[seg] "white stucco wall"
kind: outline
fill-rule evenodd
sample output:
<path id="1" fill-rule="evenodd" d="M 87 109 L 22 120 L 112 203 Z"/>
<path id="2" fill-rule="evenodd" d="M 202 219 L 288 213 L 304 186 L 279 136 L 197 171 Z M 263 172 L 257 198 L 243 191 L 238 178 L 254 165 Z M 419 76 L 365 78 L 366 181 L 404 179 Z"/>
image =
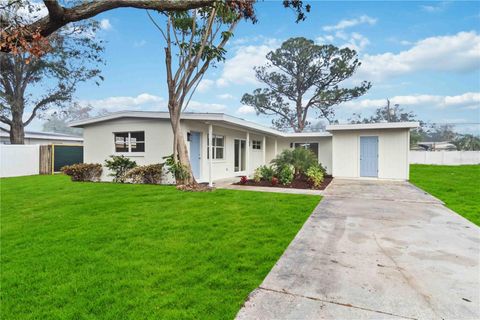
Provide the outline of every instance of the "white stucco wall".
<path id="1" fill-rule="evenodd" d="M 241 139 L 246 140 L 246 131 L 220 126 L 213 124 L 213 135 L 220 135 L 225 137 L 224 159 L 214 159 L 212 163 L 212 180 L 234 177 L 241 174 L 241 173 L 234 172 L 234 139 Z M 201 156 L 200 181 L 208 181 L 209 160 L 207 158 L 207 144 L 208 124 L 198 121 L 184 121 L 182 127 L 186 138 L 187 132 L 194 131 L 202 133 L 201 138 Z M 250 132 L 249 159 L 249 164 L 247 174 L 249 175 L 253 173 L 254 169 L 263 164 L 263 150 L 253 150 L 251 140 L 258 140 L 263 141 L 263 135 Z M 188 149 L 189 147 L 189 143 L 187 143 Z"/>
<path id="2" fill-rule="evenodd" d="M 151 164 L 164 162 L 163 157 L 171 154 L 173 137 L 172 131 L 168 120 L 148 119 L 132 119 L 126 118 L 94 124 L 85 127 L 83 132 L 84 140 L 84 163 L 98 163 L 103 164 L 106 159 L 111 155 L 124 155 L 133 160 L 139 165 Z M 114 143 L 114 132 L 125 132 L 127 131 L 145 131 L 145 152 L 141 153 L 116 153 Z M 105 167 L 102 176 L 102 180 L 111 180 Z"/>
<path id="3" fill-rule="evenodd" d="M 103 163 L 111 155 L 124 155 L 135 161 L 140 165 L 159 163 L 165 162 L 163 157 L 171 155 L 173 136 L 170 124 L 168 119 L 146 119 L 123 118 L 89 125 L 85 126 L 83 131 L 84 141 L 84 163 Z M 262 134 L 254 131 L 249 131 L 250 138 L 249 151 L 249 164 L 246 173 L 234 172 L 234 139 L 241 139 L 246 140 L 247 131 L 241 128 L 213 123 L 213 134 L 225 136 L 224 159 L 214 159 L 212 165 L 212 180 L 235 177 L 243 174 L 252 175 L 255 169 L 264 164 L 268 164 L 275 156 L 275 139 L 277 143 L 277 153 L 290 148 L 290 143 L 297 142 L 319 142 L 319 162 L 327 168 L 327 172 L 331 175 L 332 169 L 331 137 L 285 138 Z M 208 123 L 202 121 L 186 120 L 181 123 L 185 141 L 187 140 L 187 132 L 194 131 L 201 133 L 200 176 L 198 182 L 209 182 L 209 162 L 207 158 L 207 145 Z M 114 143 L 114 132 L 145 131 L 145 153 L 116 153 Z M 262 142 L 261 150 L 252 149 L 252 140 L 258 140 Z M 102 180 L 111 180 L 106 169 L 104 169 Z M 190 155 L 190 143 L 187 141 L 187 147 Z M 265 136 L 266 147 L 263 142 Z M 263 160 L 265 149 L 265 163 Z"/>
<path id="4" fill-rule="evenodd" d="M 278 153 L 281 153 L 281 151 L 286 149 L 290 149 L 290 143 L 318 143 L 318 147 L 319 163 L 325 167 L 328 174 L 332 174 L 332 137 L 307 137 L 303 138 L 278 138 Z"/>
<path id="5" fill-rule="evenodd" d="M 409 174 L 409 129 L 384 129 L 382 130 L 370 130 L 336 131 L 333 132 L 332 151 L 333 176 L 339 178 L 356 178 L 360 177 L 360 136 L 378 136 L 379 140 L 378 149 L 378 178 L 383 179 L 389 179 L 408 180 Z"/>

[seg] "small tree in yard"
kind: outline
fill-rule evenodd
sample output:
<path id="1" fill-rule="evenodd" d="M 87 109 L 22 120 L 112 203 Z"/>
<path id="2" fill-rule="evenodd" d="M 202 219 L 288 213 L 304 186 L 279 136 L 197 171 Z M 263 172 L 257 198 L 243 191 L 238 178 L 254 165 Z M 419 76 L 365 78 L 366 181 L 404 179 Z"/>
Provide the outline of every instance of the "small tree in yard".
<path id="1" fill-rule="evenodd" d="M 162 27 L 149 15 L 150 19 L 160 31 L 166 41 L 165 54 L 165 60 L 167 76 L 168 97 L 168 107 L 174 139 L 173 144 L 173 161 L 178 161 L 186 175 L 176 176 L 177 184 L 183 185 L 196 186 L 196 182 L 193 175 L 189 160 L 187 148 L 180 124 L 181 112 L 185 110 L 196 88 L 210 65 L 224 60 L 225 46 L 237 24 L 243 16 L 243 12 L 222 3 L 217 3 L 214 7 L 167 14 L 164 22 L 166 27 Z"/>
<path id="2" fill-rule="evenodd" d="M 371 86 L 369 82 L 364 81 L 359 86 L 351 88 L 338 87 L 343 81 L 351 77 L 360 65 L 356 52 L 348 48 L 340 49 L 332 45 L 317 45 L 311 40 L 300 37 L 290 39 L 284 42 L 281 47 L 267 54 L 268 65 L 255 68 L 256 78 L 268 87 L 254 90 L 252 94 L 244 94 L 241 100 L 243 104 L 254 107 L 258 114 L 272 115 L 276 117 L 272 122 L 275 127 L 282 130 L 292 129 L 296 132 L 302 132 L 308 124 L 307 117 L 310 111 L 316 111 L 320 117 L 332 122 L 334 115 L 334 106 L 358 97 L 366 93 Z"/>
<path id="3" fill-rule="evenodd" d="M 176 178 L 176 184 L 185 185 L 195 188 L 197 184 L 193 175 L 186 146 L 180 124 L 181 112 L 185 110 L 196 88 L 210 65 L 223 61 L 226 53 L 224 48 L 228 41 L 233 35 L 233 31 L 241 18 L 249 19 L 254 22 L 256 21 L 253 5 L 255 1 L 244 1 L 218 1 L 207 7 L 179 12 L 171 12 L 164 14 L 165 18 L 163 27 L 158 24 L 149 13 L 149 17 L 162 34 L 166 43 L 165 52 L 165 60 L 167 77 L 168 99 L 168 108 L 174 137 L 173 146 L 173 161 L 178 161 L 181 168 L 188 174 Z M 302 1 L 283 1 L 283 5 L 287 8 L 293 8 L 297 15 L 297 22 L 304 19 Z M 306 11 L 310 11 L 310 6 L 305 6 Z"/>
<path id="4" fill-rule="evenodd" d="M 97 66 L 103 62 L 101 56 L 103 49 L 101 42 L 95 40 L 91 37 L 91 33 L 96 31 L 98 23 L 94 21 L 86 21 L 80 24 L 73 25 L 69 28 L 60 30 L 49 37 L 48 44 L 45 44 L 44 52 L 38 53 L 38 57 L 27 52 L 0 52 L 0 121 L 8 125 L 10 133 L 10 143 L 15 144 L 24 144 L 24 128 L 43 112 L 53 106 L 63 107 L 70 101 L 78 83 L 97 77 L 101 78 Z M 10 12 L 9 16 L 2 12 L 1 19 L 12 20 L 21 19 L 19 12 Z"/>
<path id="5" fill-rule="evenodd" d="M 112 172 L 108 175 L 113 177 L 113 181 L 123 183 L 126 181 L 128 171 L 138 166 L 137 165 L 136 162 L 124 156 L 116 156 L 112 155 L 109 159 L 105 160 L 105 166 Z"/>

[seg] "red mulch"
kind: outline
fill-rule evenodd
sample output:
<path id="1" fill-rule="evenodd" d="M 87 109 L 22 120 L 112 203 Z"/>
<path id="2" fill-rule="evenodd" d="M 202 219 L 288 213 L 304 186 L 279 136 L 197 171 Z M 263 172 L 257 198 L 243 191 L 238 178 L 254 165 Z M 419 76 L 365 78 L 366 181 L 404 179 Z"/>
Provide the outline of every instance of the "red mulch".
<path id="1" fill-rule="evenodd" d="M 280 184 L 274 185 L 269 181 L 262 180 L 258 183 L 251 179 L 247 180 L 245 184 L 238 182 L 233 184 L 238 185 L 254 186 L 271 187 L 283 188 L 306 189 L 314 189 L 311 184 L 306 177 L 302 176 L 301 177 L 295 178 L 290 185 L 284 185 Z M 316 190 L 324 190 L 329 184 L 333 179 L 331 176 L 325 176 L 324 180 L 319 188 L 316 188 Z"/>

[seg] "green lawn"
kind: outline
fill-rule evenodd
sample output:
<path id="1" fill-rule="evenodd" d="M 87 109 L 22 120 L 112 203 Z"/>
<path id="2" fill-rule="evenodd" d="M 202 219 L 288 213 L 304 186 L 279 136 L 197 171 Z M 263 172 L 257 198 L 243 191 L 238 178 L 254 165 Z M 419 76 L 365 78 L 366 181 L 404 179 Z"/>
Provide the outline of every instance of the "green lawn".
<path id="1" fill-rule="evenodd" d="M 480 165 L 445 166 L 429 165 L 410 165 L 410 181 L 419 187 L 445 202 L 446 206 L 468 219 L 474 223 L 480 226 Z"/>
<path id="2" fill-rule="evenodd" d="M 226 190 L 219 190 L 209 193 L 191 193 L 177 191 L 174 187 L 99 183 L 74 183 L 64 176 L 35 176 L 0 179 L 1 197 L 1 319 L 232 319 L 250 292 L 258 286 L 288 245 L 319 201 L 321 197 Z"/>

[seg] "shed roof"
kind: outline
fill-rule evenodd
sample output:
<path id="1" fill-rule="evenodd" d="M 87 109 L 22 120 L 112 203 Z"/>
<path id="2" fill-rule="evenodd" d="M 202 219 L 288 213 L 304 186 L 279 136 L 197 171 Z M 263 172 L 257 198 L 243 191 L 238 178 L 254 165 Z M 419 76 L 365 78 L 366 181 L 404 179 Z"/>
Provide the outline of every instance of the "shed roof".
<path id="1" fill-rule="evenodd" d="M 419 127 L 419 122 L 386 122 L 384 123 L 379 123 L 357 124 L 342 124 L 328 125 L 326 128 L 327 131 L 354 130 L 372 130 L 377 129 L 375 130 L 384 129 L 410 129 Z"/>

